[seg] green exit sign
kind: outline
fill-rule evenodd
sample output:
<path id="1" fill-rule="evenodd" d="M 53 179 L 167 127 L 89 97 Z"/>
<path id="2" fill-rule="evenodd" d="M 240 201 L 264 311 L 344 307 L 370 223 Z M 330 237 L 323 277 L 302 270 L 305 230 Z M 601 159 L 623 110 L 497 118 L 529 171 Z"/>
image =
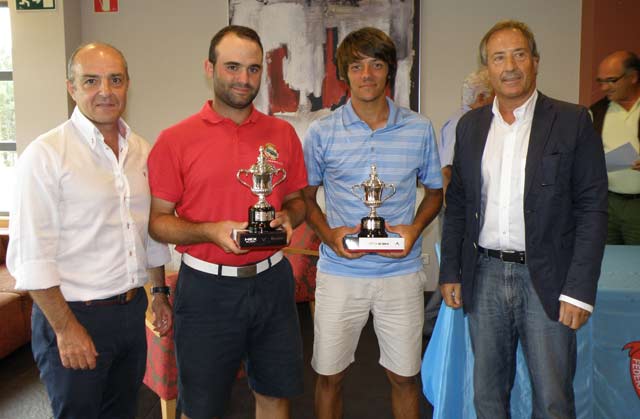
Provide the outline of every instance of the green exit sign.
<path id="1" fill-rule="evenodd" d="M 38 10 L 51 9 L 55 9 L 55 0 L 16 0 L 16 10 Z"/>

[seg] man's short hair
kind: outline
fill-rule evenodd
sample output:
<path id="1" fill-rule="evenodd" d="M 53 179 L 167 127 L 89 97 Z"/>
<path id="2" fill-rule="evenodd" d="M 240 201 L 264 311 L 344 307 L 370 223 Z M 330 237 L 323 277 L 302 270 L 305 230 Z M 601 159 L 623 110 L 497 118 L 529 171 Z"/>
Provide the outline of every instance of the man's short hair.
<path id="1" fill-rule="evenodd" d="M 350 33 L 343 39 L 338 48 L 336 54 L 338 71 L 340 78 L 348 83 L 348 69 L 349 65 L 356 61 L 366 57 L 372 57 L 384 61 L 389 67 L 388 81 L 393 85 L 397 69 L 396 47 L 392 39 L 385 33 L 377 28 L 369 27 L 365 27 Z"/>
<path id="2" fill-rule="evenodd" d="M 492 35 L 497 32 L 506 29 L 514 29 L 519 30 L 526 39 L 527 39 L 529 48 L 532 56 L 539 59 L 539 54 L 534 36 L 529 27 L 523 22 L 512 20 L 504 20 L 497 23 L 486 33 L 482 39 L 479 47 L 480 61 L 482 65 L 486 66 L 488 62 L 487 53 L 487 44 Z"/>
<path id="3" fill-rule="evenodd" d="M 67 80 L 73 83 L 75 76 L 75 71 L 74 67 L 77 54 L 84 49 L 93 46 L 97 46 L 106 47 L 111 49 L 115 51 L 121 58 L 124 65 L 126 79 L 129 80 L 128 65 L 123 53 L 117 48 L 110 44 L 102 42 L 87 42 L 89 43 L 84 43 L 79 46 L 74 50 L 69 59 L 67 65 Z"/>
<path id="4" fill-rule="evenodd" d="M 640 60 L 639 56 L 635 53 L 630 51 L 625 51 L 628 55 L 626 59 L 622 62 L 625 73 L 629 73 L 631 71 L 635 71 L 637 76 L 637 84 L 640 84 Z"/>
<path id="5" fill-rule="evenodd" d="M 486 68 L 481 68 L 471 73 L 464 79 L 462 87 L 462 104 L 468 106 L 472 105 L 477 99 L 480 94 L 484 94 L 487 98 L 494 92 L 489 82 L 488 72 Z"/>
<path id="6" fill-rule="evenodd" d="M 237 37 L 249 40 L 255 42 L 260 48 L 263 54 L 264 50 L 260 38 L 256 31 L 246 26 L 234 25 L 228 25 L 216 33 L 213 37 L 210 43 L 208 60 L 213 64 L 215 64 L 217 59 L 216 48 L 217 46 L 227 34 L 234 33 Z"/>

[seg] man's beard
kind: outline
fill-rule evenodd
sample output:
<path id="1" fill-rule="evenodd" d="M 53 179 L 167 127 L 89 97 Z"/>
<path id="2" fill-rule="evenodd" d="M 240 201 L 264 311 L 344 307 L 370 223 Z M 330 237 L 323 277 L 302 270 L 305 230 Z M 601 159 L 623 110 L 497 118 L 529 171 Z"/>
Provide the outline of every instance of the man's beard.
<path id="1" fill-rule="evenodd" d="M 246 84 L 237 84 L 225 85 L 214 81 L 214 90 L 215 96 L 228 106 L 241 110 L 246 108 L 251 105 L 251 104 L 257 95 L 259 90 L 259 85 L 254 90 L 253 86 Z M 248 88 L 253 90 L 248 97 L 239 98 L 234 95 L 231 90 L 234 87 L 239 87 Z"/>

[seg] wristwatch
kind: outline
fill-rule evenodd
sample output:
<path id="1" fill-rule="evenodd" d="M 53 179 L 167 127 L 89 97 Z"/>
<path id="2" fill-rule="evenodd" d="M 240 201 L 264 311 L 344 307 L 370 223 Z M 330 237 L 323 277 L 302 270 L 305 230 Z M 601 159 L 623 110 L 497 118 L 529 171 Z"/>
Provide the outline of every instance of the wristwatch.
<path id="1" fill-rule="evenodd" d="M 158 286 L 156 287 L 152 287 L 151 290 L 151 294 L 164 294 L 168 296 L 170 295 L 170 287 L 166 286 Z"/>

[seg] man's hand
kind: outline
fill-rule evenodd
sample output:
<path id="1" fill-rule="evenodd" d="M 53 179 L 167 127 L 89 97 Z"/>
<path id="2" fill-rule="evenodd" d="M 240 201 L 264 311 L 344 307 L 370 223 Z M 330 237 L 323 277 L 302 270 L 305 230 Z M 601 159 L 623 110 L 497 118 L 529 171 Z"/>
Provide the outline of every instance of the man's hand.
<path id="1" fill-rule="evenodd" d="M 237 243 L 233 240 L 232 235 L 233 230 L 236 229 L 242 230 L 247 228 L 249 222 L 225 221 L 221 221 L 214 223 L 208 223 L 207 228 L 207 235 L 210 241 L 214 243 L 227 253 L 242 254 L 246 253 L 249 251 L 238 247 Z"/>
<path id="2" fill-rule="evenodd" d="M 293 229 L 292 224 L 289 218 L 288 211 L 279 211 L 275 213 L 276 217 L 270 222 L 270 227 L 275 228 L 281 227 L 286 233 L 287 241 L 287 245 L 289 244 L 293 233 Z"/>
<path id="3" fill-rule="evenodd" d="M 558 321 L 562 323 L 566 326 L 572 329 L 576 330 L 583 326 L 587 322 L 589 318 L 591 313 L 579 307 L 573 305 L 565 301 L 560 301 L 560 312 Z"/>
<path id="4" fill-rule="evenodd" d="M 96 358 L 98 354 L 96 350 L 92 339 L 86 330 L 74 317 L 70 317 L 66 325 L 61 332 L 56 333 L 57 342 L 60 358 L 62 363 L 65 368 L 80 369 L 95 369 L 96 365 Z"/>
<path id="5" fill-rule="evenodd" d="M 634 161 L 631 167 L 632 170 L 640 171 L 640 159 L 635 161 Z"/>
<path id="6" fill-rule="evenodd" d="M 154 329 L 160 336 L 166 336 L 168 332 L 172 329 L 172 310 L 168 300 L 168 296 L 165 294 L 159 293 L 161 294 L 153 294 L 152 301 L 152 310 L 154 317 L 153 323 Z"/>
<path id="7" fill-rule="evenodd" d="M 461 283 L 445 283 L 440 285 L 441 294 L 446 305 L 454 309 L 461 308 L 463 303 L 462 299 L 461 288 Z"/>
<path id="8" fill-rule="evenodd" d="M 416 231 L 415 227 L 411 225 L 398 225 L 394 226 L 390 225 L 387 225 L 386 228 L 387 231 L 398 234 L 400 237 L 404 238 L 404 250 L 400 252 L 376 252 L 382 256 L 392 258 L 402 258 L 408 255 L 412 249 L 415 242 L 418 238 L 420 233 Z"/>
<path id="9" fill-rule="evenodd" d="M 360 226 L 350 227 L 342 226 L 329 230 L 324 241 L 338 256 L 349 259 L 356 259 L 363 256 L 365 252 L 350 252 L 345 248 L 343 239 L 347 235 L 357 234 L 360 230 Z"/>

